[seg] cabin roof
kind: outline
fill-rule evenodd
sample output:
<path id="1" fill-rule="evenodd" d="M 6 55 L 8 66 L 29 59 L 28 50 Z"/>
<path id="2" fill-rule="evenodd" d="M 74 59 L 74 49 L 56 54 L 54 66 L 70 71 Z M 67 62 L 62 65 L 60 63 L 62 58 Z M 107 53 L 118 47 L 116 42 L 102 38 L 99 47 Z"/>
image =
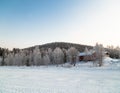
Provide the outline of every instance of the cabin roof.
<path id="1" fill-rule="evenodd" d="M 82 52 L 78 54 L 80 55 L 78 56 L 82 56 L 91 55 L 93 54 L 91 52 L 85 53 L 86 52 Z"/>

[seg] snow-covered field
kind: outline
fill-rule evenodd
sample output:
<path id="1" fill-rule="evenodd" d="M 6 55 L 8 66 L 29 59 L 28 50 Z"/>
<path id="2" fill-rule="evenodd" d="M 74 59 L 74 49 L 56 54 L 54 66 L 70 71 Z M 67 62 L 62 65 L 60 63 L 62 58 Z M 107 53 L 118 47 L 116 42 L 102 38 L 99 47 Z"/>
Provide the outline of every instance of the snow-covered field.
<path id="1" fill-rule="evenodd" d="M 0 67 L 0 93 L 120 93 L 120 66 L 118 61 L 111 60 L 109 59 L 109 65 L 107 64 L 103 67 L 92 67 L 91 63 L 81 63 L 76 65 L 78 66 L 69 68 L 65 67 L 57 67 L 53 66 L 45 67 L 47 66 L 37 67 Z M 108 59 L 105 61 L 106 63 L 108 60 Z"/>

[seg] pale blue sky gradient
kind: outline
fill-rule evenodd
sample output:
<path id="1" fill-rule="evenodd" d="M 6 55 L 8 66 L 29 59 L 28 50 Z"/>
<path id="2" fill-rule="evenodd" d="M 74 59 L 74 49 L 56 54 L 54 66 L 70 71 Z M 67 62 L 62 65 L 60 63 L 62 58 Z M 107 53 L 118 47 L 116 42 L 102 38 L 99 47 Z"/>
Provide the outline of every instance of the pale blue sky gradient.
<path id="1" fill-rule="evenodd" d="M 107 45 L 116 45 L 114 46 L 120 45 L 120 37 L 119 39 L 120 31 L 120 1 L 118 0 L 0 0 L 0 46 L 12 49 L 14 47 L 23 48 L 31 46 L 43 44 L 51 42 L 69 42 L 82 44 L 93 45 L 97 42 L 102 43 L 106 46 Z"/>

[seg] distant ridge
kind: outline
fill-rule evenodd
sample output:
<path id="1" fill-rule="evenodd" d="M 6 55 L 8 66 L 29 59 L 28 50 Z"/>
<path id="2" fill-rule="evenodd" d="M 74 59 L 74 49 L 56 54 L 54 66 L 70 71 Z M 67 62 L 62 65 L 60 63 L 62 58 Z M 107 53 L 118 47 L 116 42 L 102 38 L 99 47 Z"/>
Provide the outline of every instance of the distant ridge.
<path id="1" fill-rule="evenodd" d="M 93 48 L 93 46 L 85 45 L 73 43 L 63 42 L 51 42 L 53 43 L 48 43 L 41 45 L 36 45 L 31 47 L 25 48 L 22 50 L 27 49 L 33 49 L 37 46 L 39 46 L 40 50 L 41 48 L 48 49 L 48 48 L 55 49 L 57 47 L 58 47 L 62 48 L 67 49 L 71 47 L 76 47 L 74 48 L 79 49 L 77 50 L 81 52 L 84 51 L 85 47 L 87 47 L 89 49 Z"/>

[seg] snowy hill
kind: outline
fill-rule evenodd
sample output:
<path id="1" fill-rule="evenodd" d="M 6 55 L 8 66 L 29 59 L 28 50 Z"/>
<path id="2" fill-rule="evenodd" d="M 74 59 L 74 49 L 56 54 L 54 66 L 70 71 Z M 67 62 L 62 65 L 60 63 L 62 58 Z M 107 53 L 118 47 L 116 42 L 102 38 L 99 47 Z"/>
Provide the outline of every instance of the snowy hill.
<path id="1" fill-rule="evenodd" d="M 94 47 L 93 46 L 85 45 L 72 43 L 64 42 L 51 42 L 53 43 L 48 43 L 41 45 L 37 45 L 32 47 L 26 48 L 24 49 L 33 49 L 37 46 L 41 47 L 39 48 L 49 49 L 47 48 L 55 49 L 56 47 L 60 47 L 62 50 L 62 48 L 67 49 L 71 47 L 74 47 L 80 51 L 84 51 L 85 47 L 90 48 Z"/>

